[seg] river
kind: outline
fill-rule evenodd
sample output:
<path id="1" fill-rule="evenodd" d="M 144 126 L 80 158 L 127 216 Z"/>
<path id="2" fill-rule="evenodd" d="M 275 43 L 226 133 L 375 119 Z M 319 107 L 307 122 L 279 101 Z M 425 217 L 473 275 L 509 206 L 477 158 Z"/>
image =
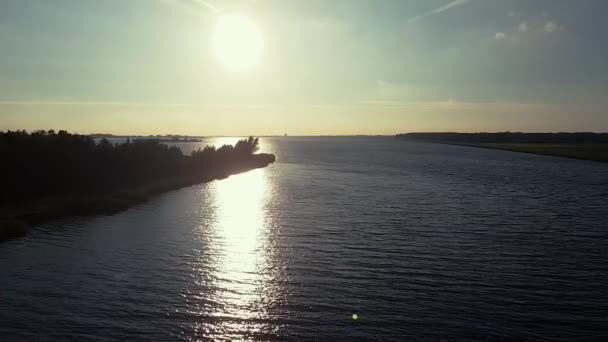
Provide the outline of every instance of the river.
<path id="1" fill-rule="evenodd" d="M 502 151 L 401 141 L 384 137 L 261 138 L 262 152 L 276 153 L 277 163 L 223 180 L 172 191 L 117 215 L 66 219 L 37 226 L 29 236 L 0 245 L 0 341 L 44 340 L 239 341 L 320 341 L 555 340 L 600 340 L 608 337 L 608 164 Z M 187 153 L 203 143 L 178 143 Z M 206 142 L 219 144 L 235 140 L 223 138 Z"/>

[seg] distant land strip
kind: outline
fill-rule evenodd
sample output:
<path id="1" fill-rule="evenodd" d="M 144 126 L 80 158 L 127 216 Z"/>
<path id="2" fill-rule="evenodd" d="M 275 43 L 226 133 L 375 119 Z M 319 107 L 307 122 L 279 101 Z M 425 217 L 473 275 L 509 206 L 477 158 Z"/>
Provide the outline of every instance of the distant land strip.
<path id="1" fill-rule="evenodd" d="M 579 132 L 575 133 L 523 133 L 519 132 L 477 133 L 433 132 L 429 133 L 407 133 L 395 135 L 397 139 L 412 141 L 447 144 L 509 151 L 578 159 L 604 162 L 608 162 L 608 133 Z"/>

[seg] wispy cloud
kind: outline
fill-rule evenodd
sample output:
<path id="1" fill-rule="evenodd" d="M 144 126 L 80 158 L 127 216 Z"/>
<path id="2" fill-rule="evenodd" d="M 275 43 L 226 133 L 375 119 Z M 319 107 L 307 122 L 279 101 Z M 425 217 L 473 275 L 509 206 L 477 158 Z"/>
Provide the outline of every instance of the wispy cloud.
<path id="1" fill-rule="evenodd" d="M 494 37 L 495 40 L 502 40 L 507 38 L 507 35 L 503 32 L 497 32 Z"/>
<path id="2" fill-rule="evenodd" d="M 177 7 L 186 11 L 192 14 L 207 16 L 210 15 L 216 15 L 229 9 L 235 6 L 229 6 L 219 7 L 208 1 L 204 0 L 160 0 L 161 2 L 171 6 Z"/>
<path id="3" fill-rule="evenodd" d="M 417 21 L 417 20 L 434 15 L 441 13 L 456 7 L 468 4 L 472 0 L 454 0 L 442 6 L 412 18 L 407 22 L 410 22 Z"/>
<path id="4" fill-rule="evenodd" d="M 160 2 L 169 6 L 183 11 L 189 14 L 197 16 L 209 16 L 209 10 L 202 8 L 197 8 L 197 6 L 192 6 L 192 3 L 188 1 L 188 2 L 180 0 L 159 0 Z"/>
<path id="5" fill-rule="evenodd" d="M 524 32 L 528 31 L 528 25 L 526 21 L 521 22 L 518 26 L 518 31 L 520 32 Z"/>
<path id="6" fill-rule="evenodd" d="M 156 107 L 161 106 L 192 106 L 189 104 L 172 104 L 161 103 L 127 102 L 105 101 L 59 101 L 37 100 L 28 100 L 26 101 L 0 101 L 0 106 L 126 106 L 132 107 L 148 106 L 152 106 Z"/>
<path id="7" fill-rule="evenodd" d="M 547 21 L 543 28 L 546 33 L 553 33 L 558 31 L 561 30 L 561 26 L 560 26 L 556 23 L 552 21 Z"/>
<path id="8" fill-rule="evenodd" d="M 196 4 L 206 8 L 214 14 L 217 14 L 233 7 L 234 6 L 228 6 L 220 7 L 216 6 L 210 2 L 202 0 L 192 0 L 192 2 Z"/>

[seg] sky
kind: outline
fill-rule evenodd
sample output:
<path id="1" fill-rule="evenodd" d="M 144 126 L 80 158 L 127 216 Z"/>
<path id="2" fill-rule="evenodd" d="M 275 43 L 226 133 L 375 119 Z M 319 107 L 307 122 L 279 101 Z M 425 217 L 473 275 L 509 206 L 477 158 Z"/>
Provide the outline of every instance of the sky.
<path id="1" fill-rule="evenodd" d="M 608 26 L 604 19 L 608 11 L 608 1 L 602 0 L 305 0 L 0 0 L 0 129 L 62 129 L 82 133 L 213 135 L 316 135 L 391 134 L 421 131 L 608 131 Z M 247 17 L 263 41 L 258 63 L 240 71 L 226 67 L 212 44 L 218 33 L 218 23 L 228 16 Z M 237 47 L 237 57 L 252 54 L 245 48 Z"/>

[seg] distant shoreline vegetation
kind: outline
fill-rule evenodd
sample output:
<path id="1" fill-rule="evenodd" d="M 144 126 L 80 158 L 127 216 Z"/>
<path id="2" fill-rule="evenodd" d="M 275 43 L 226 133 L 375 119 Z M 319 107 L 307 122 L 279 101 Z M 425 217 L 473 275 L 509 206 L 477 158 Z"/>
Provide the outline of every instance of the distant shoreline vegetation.
<path id="1" fill-rule="evenodd" d="M 179 147 L 163 144 L 172 140 L 147 139 L 135 140 L 114 144 L 103 137 L 97 144 L 92 136 L 72 134 L 65 131 L 52 131 L 16 131 L 0 132 L 0 154 L 3 166 L 0 171 L 0 241 L 27 233 L 28 225 L 68 216 L 80 216 L 115 213 L 147 200 L 154 196 L 167 191 L 208 181 L 225 178 L 231 175 L 266 166 L 275 161 L 275 154 L 256 153 L 259 148 L 259 139 L 251 137 L 239 141 L 234 145 L 224 145 L 218 148 L 208 145 L 185 156 Z"/>
<path id="2" fill-rule="evenodd" d="M 145 141 L 154 141 L 162 143 L 163 142 L 179 143 L 182 142 L 202 142 L 202 140 L 197 138 L 182 138 L 178 137 L 166 138 L 157 138 L 151 137 L 153 138 L 132 138 L 134 139 L 126 138 L 130 141 L 138 142 Z"/>
<path id="3" fill-rule="evenodd" d="M 162 142 L 202 142 L 202 137 L 195 136 L 177 135 L 146 135 L 148 136 L 136 135 L 128 136 L 108 134 L 101 134 L 93 134 L 87 135 L 95 139 L 104 139 L 102 138 L 111 139 L 122 138 L 126 139 L 135 140 L 158 140 Z"/>
<path id="4" fill-rule="evenodd" d="M 439 132 L 435 133 L 411 133 L 399 134 L 395 137 L 403 140 L 446 144 L 502 150 L 570 158 L 595 161 L 608 162 L 608 133 L 595 133 L 589 132 L 567 133 L 524 133 L 518 132 L 482 133 L 468 133 Z"/>

